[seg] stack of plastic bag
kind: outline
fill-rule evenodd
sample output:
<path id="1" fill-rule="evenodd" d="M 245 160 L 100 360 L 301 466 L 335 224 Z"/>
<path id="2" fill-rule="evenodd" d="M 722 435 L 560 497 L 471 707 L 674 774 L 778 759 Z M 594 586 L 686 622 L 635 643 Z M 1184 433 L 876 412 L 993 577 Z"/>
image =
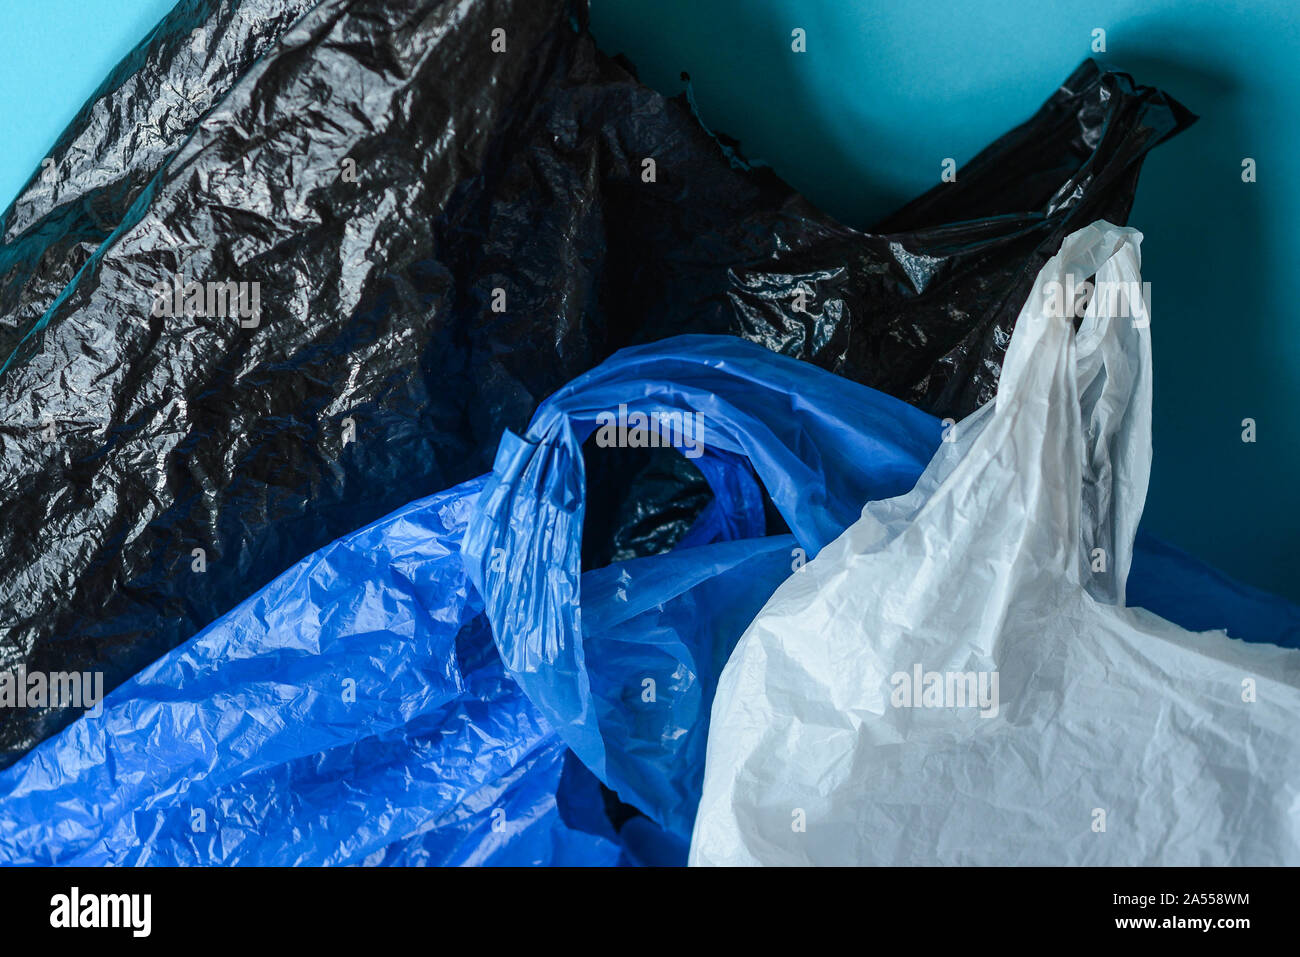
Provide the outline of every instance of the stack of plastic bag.
<path id="1" fill-rule="evenodd" d="M 1084 63 L 1037 114 L 871 234 L 843 227 L 703 129 L 684 98 L 665 99 L 597 49 L 585 26 L 585 4 L 563 0 L 240 0 L 181 4 L 115 72 L 58 143 L 47 164 L 0 221 L 0 669 L 99 671 L 113 688 L 224 614 L 304 556 L 410 502 L 485 473 L 504 428 L 522 431 L 541 400 L 622 347 L 685 333 L 736 334 L 903 397 L 940 416 L 961 416 L 993 392 L 1003 343 L 1033 275 L 1066 234 L 1098 217 L 1125 218 L 1145 153 L 1191 121 L 1165 94 Z M 697 475 L 610 462 L 610 513 L 637 526 L 595 523 L 587 548 L 626 557 L 671 545 L 708 492 Z M 14 712 L 0 728 L 1 767 L 76 716 L 58 707 Z"/>
<path id="2" fill-rule="evenodd" d="M 88 714 L 0 775 L 0 863 L 433 863 L 683 863 L 702 785 L 713 692 L 734 645 L 768 597 L 859 516 L 861 501 L 892 498 L 912 486 L 942 441 L 943 423 L 891 397 L 737 339 L 690 336 L 623 352 L 544 403 L 524 437 L 506 436 L 493 474 L 416 502 L 304 559 L 256 595 L 109 695 L 100 714 Z M 694 456 L 716 491 L 710 508 L 675 550 L 585 571 L 579 564 L 586 489 L 581 440 L 616 422 L 620 404 L 626 421 L 701 421 L 673 453 Z M 1138 544 L 1132 577 L 1208 582 L 1177 613 L 1262 640 L 1285 641 L 1295 634 L 1297 609 L 1226 585 L 1185 555 Z"/>
<path id="3" fill-rule="evenodd" d="M 0 864 L 678 864 L 724 857 L 817 860 L 827 839 L 845 859 L 965 860 L 960 813 L 934 837 L 917 826 L 994 802 L 974 769 L 954 763 L 936 789 L 871 797 L 878 754 L 948 770 L 927 748 L 961 752 L 969 728 L 922 709 L 889 716 L 855 744 L 839 732 L 869 725 L 854 687 L 808 688 L 808 672 L 832 660 L 859 677 L 915 646 L 922 669 L 1000 663 L 1000 712 L 975 728 L 1033 770 L 1112 756 L 1088 750 L 1090 724 L 1058 725 L 1042 703 L 1101 725 L 1118 753 L 1153 774 L 1141 808 L 1122 802 L 1107 782 L 1053 784 L 1096 800 L 1084 829 L 1104 840 L 1188 826 L 1149 802 L 1203 815 L 1180 855 L 1253 860 L 1270 821 L 1283 830 L 1287 764 L 1243 777 L 1240 745 L 1268 755 L 1292 701 L 1285 653 L 1215 637 L 1188 659 L 1184 633 L 1127 604 L 1256 644 L 1300 644 L 1300 608 L 1237 584 L 1136 529 L 1149 451 L 1149 340 L 1090 312 L 1074 355 L 1069 325 L 1024 322 L 1060 264 L 1137 279 L 1133 234 L 1089 222 L 1126 219 L 1144 154 L 1192 120 L 1166 95 L 1085 62 L 1031 119 L 868 234 L 839 225 L 699 123 L 685 98 L 663 99 L 594 48 L 582 3 L 505 0 L 240 0 L 179 6 L 109 79 L 0 223 L 0 510 L 0 671 L 104 672 L 112 693 L 87 715 L 66 706 L 10 711 L 1 739 L 0 788 Z M 840 587 L 874 608 L 882 630 L 869 641 L 843 621 L 837 641 L 786 662 L 779 606 L 793 593 L 834 603 Z M 1134 706 L 1153 749 L 1145 764 L 1104 705 L 1140 691 L 1156 666 L 1195 671 L 1211 690 Z M 1041 836 L 1071 818 L 1047 799 L 1001 828 L 1040 828 L 1019 859 L 1110 859 L 1104 849 Z M 920 538 L 920 548 L 857 575 L 843 543 L 879 514 L 873 547 Z M 1099 636 L 1035 658 L 1019 614 L 1052 633 L 1057 610 Z M 867 803 L 904 823 L 868 854 L 837 833 Z M 795 843 L 766 831 L 788 793 L 836 781 L 825 802 L 783 809 Z M 938 528 L 950 486 L 934 479 L 946 461 L 977 505 Z M 1253 682 L 1255 713 L 1224 703 L 1232 666 Z M 244 290 L 215 316 L 188 283 Z M 1005 425 L 1031 423 L 967 471 Z M 1233 800 L 1247 802 L 1257 829 L 1226 819 Z M 1215 777 L 1202 788 L 1184 773 L 1202 759 Z"/>

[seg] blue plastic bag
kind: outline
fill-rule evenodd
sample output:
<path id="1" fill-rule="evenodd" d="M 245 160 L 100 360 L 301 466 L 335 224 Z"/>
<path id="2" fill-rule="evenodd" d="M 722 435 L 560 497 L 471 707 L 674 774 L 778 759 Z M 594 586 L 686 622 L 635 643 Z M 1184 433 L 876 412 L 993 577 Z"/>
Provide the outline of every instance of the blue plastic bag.
<path id="1" fill-rule="evenodd" d="M 459 541 L 482 480 L 477 479 L 409 505 L 306 558 L 222 619 L 109 694 L 100 716 L 86 715 L 0 776 L 0 863 L 101 865 L 105 864 L 616 863 L 621 853 L 614 836 L 584 833 L 565 824 L 555 804 L 567 749 L 503 670 L 459 556 Z"/>
<path id="2" fill-rule="evenodd" d="M 556 393 L 540 408 L 523 440 L 507 433 L 465 540 L 465 552 L 507 668 L 584 764 L 629 803 L 687 842 L 700 792 L 709 712 L 716 680 L 735 642 L 763 603 L 794 568 L 854 521 L 865 501 L 902 494 L 914 483 L 941 438 L 940 422 L 903 402 L 738 339 L 691 335 L 660 344 L 632 348 Z M 725 527 L 706 513 L 674 552 L 614 564 L 583 575 L 580 566 L 585 489 L 582 442 L 616 422 L 623 430 L 618 442 L 634 442 L 628 423 L 646 423 L 647 441 L 664 442 L 682 434 L 671 424 L 699 415 L 689 437 L 678 445 L 704 472 L 722 512 L 752 515 L 749 521 Z M 762 499 L 752 482 L 757 475 L 792 534 L 725 540 L 726 531 L 762 525 Z"/>

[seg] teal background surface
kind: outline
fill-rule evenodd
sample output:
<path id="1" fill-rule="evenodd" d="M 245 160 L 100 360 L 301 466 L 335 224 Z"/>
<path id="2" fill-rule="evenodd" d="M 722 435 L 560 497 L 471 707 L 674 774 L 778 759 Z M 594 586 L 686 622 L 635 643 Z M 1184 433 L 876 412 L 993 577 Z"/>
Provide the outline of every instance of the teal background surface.
<path id="1" fill-rule="evenodd" d="M 1155 150 L 1146 163 L 1131 223 L 1143 231 L 1144 278 L 1151 281 L 1156 372 L 1155 459 L 1145 527 L 1244 581 L 1300 601 L 1300 511 L 1293 503 L 1300 480 L 1300 337 L 1291 296 L 1300 276 L 1300 194 L 1295 163 L 1300 154 L 1300 6 L 1293 0 L 1081 0 L 1005 0 L 980 3 L 856 0 L 593 0 L 592 28 L 604 50 L 629 56 L 645 82 L 670 95 L 683 89 L 680 72 L 689 71 L 702 118 L 713 128 L 738 138 L 746 155 L 763 160 L 814 201 L 852 225 L 865 226 L 937 182 L 945 156 L 963 163 L 998 135 L 1026 118 L 1087 55 L 1174 95 L 1202 117 L 1193 128 Z M 0 49 L 0 203 L 7 204 L 36 168 L 55 138 L 112 67 L 172 6 L 171 0 L 4 0 Z M 807 53 L 791 51 L 791 30 L 806 30 Z M 1257 183 L 1242 182 L 1242 159 L 1257 161 Z M 1257 423 L 1257 442 L 1241 442 L 1244 418 Z M 1092 54 L 1093 31 L 1106 30 L 1106 53 Z"/>

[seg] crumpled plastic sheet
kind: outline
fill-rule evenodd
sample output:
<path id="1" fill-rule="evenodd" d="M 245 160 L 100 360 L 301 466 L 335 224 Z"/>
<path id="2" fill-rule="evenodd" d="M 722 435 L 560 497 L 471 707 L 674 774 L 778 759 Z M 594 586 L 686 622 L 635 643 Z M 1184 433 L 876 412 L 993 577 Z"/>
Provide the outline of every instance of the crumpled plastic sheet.
<path id="1" fill-rule="evenodd" d="M 1033 118 L 870 234 L 837 224 L 703 129 L 683 98 L 669 100 L 637 83 L 626 65 L 599 54 L 585 27 L 585 5 L 557 0 L 233 0 L 183 3 L 110 77 L 0 224 L 0 514 L 0 669 L 101 671 L 112 688 L 262 587 L 304 555 L 404 504 L 485 472 L 503 427 L 521 431 L 541 399 L 622 346 L 685 332 L 734 333 L 910 400 L 939 415 L 962 415 L 992 393 L 1005 337 L 1033 274 L 1069 230 L 1098 216 L 1125 219 L 1145 151 L 1190 123 L 1190 114 L 1163 94 L 1085 62 Z M 639 528 L 592 528 L 591 553 L 626 557 L 671 546 L 705 507 L 700 477 L 688 472 L 667 481 L 650 466 L 609 508 Z M 152 316 L 154 284 L 176 281 L 259 283 L 261 305 L 253 327 L 229 315 Z M 16 712 L 0 729 L 0 767 L 67 723 L 70 710 Z M 507 29 L 507 52 L 491 51 L 495 28 Z M 655 182 L 642 180 L 645 158 L 657 161 Z M 205 571 L 192 572 L 194 549 L 204 549 Z"/>
<path id="2" fill-rule="evenodd" d="M 863 501 L 909 489 L 941 442 L 942 423 L 896 400 L 810 366 L 729 337 L 686 337 L 624 351 L 544 403 L 525 438 L 506 437 L 494 473 L 414 503 L 304 559 L 259 593 L 111 694 L 101 716 L 85 716 L 0 775 L 0 863 L 461 863 L 684 864 L 689 831 L 702 780 L 712 690 L 733 646 L 758 609 L 798 563 L 858 518 Z M 593 411 L 611 400 L 639 407 L 699 411 L 709 424 L 700 461 L 718 491 L 676 551 L 585 572 L 573 566 L 586 496 L 580 451 Z M 1263 601 L 1185 556 L 1138 540 L 1130 596 L 1150 574 L 1217 586 L 1188 593 L 1173 612 L 1261 640 L 1294 640 L 1297 608 Z M 459 551 L 469 523 L 475 525 L 471 567 L 521 568 L 514 599 L 537 601 L 537 632 L 523 633 L 498 580 L 487 585 L 507 659 L 535 665 L 514 683 L 496 650 L 482 601 Z M 555 521 L 554 566 L 536 565 L 541 521 Z M 764 486 L 782 511 L 768 519 L 755 492 Z M 655 703 L 641 700 L 646 676 L 659 678 Z M 613 814 L 602 783 L 628 803 Z M 556 592 L 572 592 L 579 607 L 553 602 Z M 193 830 L 196 809 L 206 830 Z"/>
<path id="3" fill-rule="evenodd" d="M 124 219 L 133 203 L 203 117 L 259 57 L 263 56 L 319 0 L 182 0 L 110 74 L 53 147 L 41 168 L 0 219 L 0 364 L 12 354 L 14 348 Z"/>
<path id="4" fill-rule="evenodd" d="M 617 863 L 618 840 L 572 829 L 562 820 L 555 802 L 567 750 L 503 669 L 459 557 L 460 538 L 483 480 L 477 479 L 412 504 L 308 557 L 218 622 L 114 691 L 99 717 L 86 716 L 0 777 L 0 860 L 9 863 L 96 865 L 159 864 L 520 864 Z"/>
<path id="5" fill-rule="evenodd" d="M 1016 325 L 996 401 L 958 423 L 910 493 L 867 505 L 857 523 L 779 588 L 742 637 L 721 678 L 713 706 L 706 775 L 691 848 L 692 864 L 874 865 L 1271 865 L 1300 863 L 1300 823 L 1295 800 L 1300 761 L 1293 741 L 1300 711 L 1300 651 L 1229 640 L 1223 633 L 1193 633 L 1124 603 L 1134 538 L 1146 495 L 1151 456 L 1151 335 L 1144 305 L 1125 316 L 1094 296 L 1080 327 L 1043 309 L 1048 283 L 1095 274 L 1098 287 L 1138 282 L 1138 232 L 1100 223 L 1072 235 L 1043 272 Z M 1099 548 L 1110 557 L 1104 568 L 1094 561 Z"/>

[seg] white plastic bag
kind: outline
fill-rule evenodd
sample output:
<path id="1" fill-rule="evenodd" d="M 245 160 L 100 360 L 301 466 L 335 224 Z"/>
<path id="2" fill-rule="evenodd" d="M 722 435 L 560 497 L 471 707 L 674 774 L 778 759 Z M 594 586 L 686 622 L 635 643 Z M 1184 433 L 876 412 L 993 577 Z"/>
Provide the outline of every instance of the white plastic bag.
<path id="1" fill-rule="evenodd" d="M 704 789 L 691 848 L 692 864 L 1300 864 L 1300 652 L 1234 641 L 1220 632 L 1194 634 L 1123 603 L 1124 584 L 1150 472 L 1151 338 L 1139 283 L 1138 232 L 1099 222 L 1072 235 L 1044 268 L 1013 332 L 996 400 L 956 425 L 911 493 L 865 507 L 862 518 L 778 590 L 748 629 L 725 668 L 713 707 Z M 1077 334 L 1054 302 L 1095 273 L 1095 290 Z"/>

